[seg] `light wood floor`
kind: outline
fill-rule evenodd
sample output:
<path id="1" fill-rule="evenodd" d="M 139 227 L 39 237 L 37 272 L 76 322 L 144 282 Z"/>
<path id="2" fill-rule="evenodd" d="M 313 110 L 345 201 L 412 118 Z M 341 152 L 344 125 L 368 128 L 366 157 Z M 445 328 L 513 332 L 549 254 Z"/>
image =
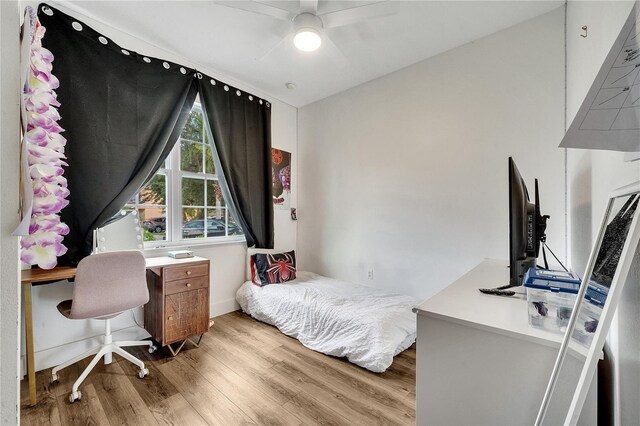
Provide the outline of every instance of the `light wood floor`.
<path id="1" fill-rule="evenodd" d="M 114 354 L 114 362 L 109 365 L 99 364 L 80 387 L 82 400 L 72 404 L 67 401 L 71 386 L 89 360 L 85 360 L 60 372 L 58 384 L 49 385 L 50 369 L 37 373 L 38 405 L 29 408 L 26 381 L 21 382 L 21 420 L 24 425 L 164 424 L 185 425 L 211 424 L 220 425 L 302 425 L 373 425 L 378 424 L 411 425 L 415 424 L 415 345 L 395 358 L 392 366 L 383 374 L 371 373 L 344 360 L 323 355 L 303 347 L 299 342 L 280 333 L 276 328 L 259 322 L 240 312 L 234 312 L 215 318 L 215 324 L 203 338 L 200 348 L 186 347 L 173 359 L 166 348 L 149 355 L 143 348 L 130 348 L 132 353 L 145 361 L 151 374 L 144 379 L 137 378 L 137 367 Z"/>

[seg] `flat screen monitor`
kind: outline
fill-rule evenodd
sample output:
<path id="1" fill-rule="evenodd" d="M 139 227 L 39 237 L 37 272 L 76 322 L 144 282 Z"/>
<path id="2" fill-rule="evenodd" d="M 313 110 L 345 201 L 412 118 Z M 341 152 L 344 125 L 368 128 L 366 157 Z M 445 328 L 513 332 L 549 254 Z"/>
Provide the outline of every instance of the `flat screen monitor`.
<path id="1" fill-rule="evenodd" d="M 535 183 L 535 202 L 531 203 L 526 185 L 512 157 L 509 157 L 509 224 L 510 264 L 510 279 L 509 286 L 521 286 L 523 278 L 528 269 L 536 266 L 540 246 L 545 240 L 546 221 L 549 216 L 541 216 L 540 212 L 538 182 L 536 178 Z"/>

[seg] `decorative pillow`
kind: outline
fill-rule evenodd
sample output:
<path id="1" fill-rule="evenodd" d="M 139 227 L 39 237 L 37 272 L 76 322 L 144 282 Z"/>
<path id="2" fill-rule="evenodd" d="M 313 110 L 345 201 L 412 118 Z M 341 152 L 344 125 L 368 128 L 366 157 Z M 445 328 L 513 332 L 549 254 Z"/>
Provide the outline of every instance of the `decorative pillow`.
<path id="1" fill-rule="evenodd" d="M 245 281 L 252 281 L 253 273 L 252 256 L 259 253 L 266 254 L 273 254 L 285 252 L 287 248 L 270 249 L 266 249 L 249 248 L 247 249 L 246 264 L 246 276 Z"/>
<path id="2" fill-rule="evenodd" d="M 261 287 L 270 284 L 282 283 L 296 279 L 296 271 L 295 250 L 283 253 L 258 253 L 251 256 L 252 282 Z"/>

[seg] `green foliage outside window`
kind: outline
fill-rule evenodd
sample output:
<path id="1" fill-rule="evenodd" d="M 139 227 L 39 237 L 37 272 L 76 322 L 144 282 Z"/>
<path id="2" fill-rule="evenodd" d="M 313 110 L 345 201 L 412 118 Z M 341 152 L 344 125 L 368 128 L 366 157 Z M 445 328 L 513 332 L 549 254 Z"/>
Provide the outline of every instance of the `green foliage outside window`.
<path id="1" fill-rule="evenodd" d="M 195 220 L 214 219 L 227 224 L 221 235 L 241 235 L 241 231 L 229 216 L 219 183 L 215 175 L 216 171 L 208 136 L 205 131 L 202 112 L 195 107 L 190 113 L 179 139 L 171 155 L 171 168 L 168 161 L 161 169 L 131 201 L 129 205 L 138 205 L 141 210 L 141 222 L 148 218 L 150 222 L 160 216 L 164 217 L 170 210 L 167 205 L 167 199 L 169 176 L 175 182 L 176 178 L 180 181 L 181 197 L 172 198 L 172 203 L 182 204 L 182 218 L 173 219 L 166 216 L 166 221 L 179 228 Z M 166 232 L 165 222 L 161 221 L 161 226 L 154 223 L 148 223 L 144 231 L 144 241 L 164 240 Z M 202 235 L 195 235 L 185 231 L 181 238 L 189 238 Z M 206 236 L 219 236 L 216 231 L 209 232 L 207 224 Z M 179 162 L 176 153 L 179 148 Z"/>

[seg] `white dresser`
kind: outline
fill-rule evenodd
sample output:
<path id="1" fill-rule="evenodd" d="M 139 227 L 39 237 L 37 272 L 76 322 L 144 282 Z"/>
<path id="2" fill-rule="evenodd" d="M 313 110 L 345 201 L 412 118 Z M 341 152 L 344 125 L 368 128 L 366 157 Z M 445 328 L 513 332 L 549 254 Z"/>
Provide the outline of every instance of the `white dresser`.
<path id="1" fill-rule="evenodd" d="M 417 425 L 533 425 L 558 352 L 562 336 L 528 326 L 525 289 L 517 286 L 515 296 L 505 297 L 481 294 L 477 288 L 493 288 L 508 283 L 509 277 L 508 261 L 486 260 L 417 308 Z M 564 418 L 559 409 L 560 405 L 567 409 L 574 390 L 566 381 L 559 384 L 544 424 L 561 424 Z M 594 379 L 579 424 L 596 424 L 596 379 Z M 566 373 L 577 375 L 580 355 L 573 354 L 565 363 Z"/>

